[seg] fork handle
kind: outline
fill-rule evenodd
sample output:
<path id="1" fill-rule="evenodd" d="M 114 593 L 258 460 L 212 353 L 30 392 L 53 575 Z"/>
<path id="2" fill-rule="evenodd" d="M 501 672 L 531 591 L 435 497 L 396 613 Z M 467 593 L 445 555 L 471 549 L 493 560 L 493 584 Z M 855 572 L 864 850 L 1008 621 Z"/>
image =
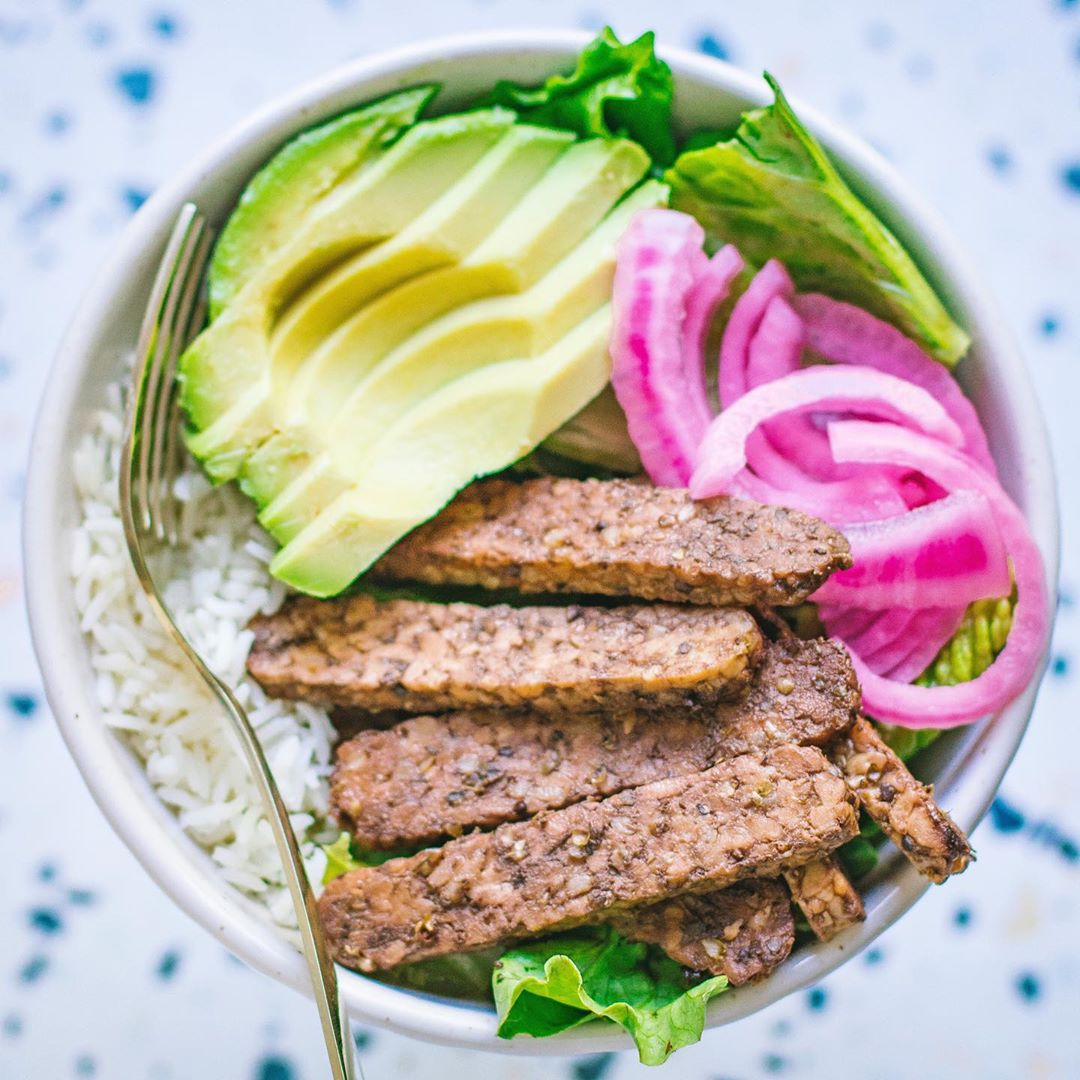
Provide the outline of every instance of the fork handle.
<path id="1" fill-rule="evenodd" d="M 210 672 L 201 659 L 187 651 L 204 673 L 228 715 L 231 728 L 239 741 L 262 799 L 282 862 L 285 878 L 294 904 L 304 957 L 307 963 L 331 1068 L 331 1080 L 364 1080 L 357 1060 L 349 1022 L 341 997 L 337 968 L 329 953 L 316 906 L 316 900 L 289 815 L 258 738 L 244 710 L 230 689 Z"/>

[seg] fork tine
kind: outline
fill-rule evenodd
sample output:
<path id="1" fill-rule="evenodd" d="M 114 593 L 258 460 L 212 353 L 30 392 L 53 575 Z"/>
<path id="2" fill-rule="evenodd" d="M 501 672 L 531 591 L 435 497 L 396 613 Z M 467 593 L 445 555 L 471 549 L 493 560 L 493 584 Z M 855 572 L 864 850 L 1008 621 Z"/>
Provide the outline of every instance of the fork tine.
<path id="1" fill-rule="evenodd" d="M 147 425 L 152 422 L 161 388 L 161 370 L 170 349 L 176 321 L 176 310 L 184 284 L 178 272 L 188 263 L 192 244 L 197 237 L 199 214 L 192 205 L 190 212 L 185 208 L 180 213 L 172 239 L 177 241 L 176 247 L 164 254 L 173 256 L 171 262 L 162 261 L 161 275 L 164 280 L 156 323 L 150 329 L 146 352 L 140 355 L 141 364 L 136 415 L 136 428 L 138 467 L 134 494 L 139 527 L 149 533 L 153 521 L 150 509 L 150 462 L 152 450 L 151 432 Z"/>
<path id="2" fill-rule="evenodd" d="M 150 519 L 154 534 L 161 541 L 171 533 L 170 520 L 175 517 L 172 500 L 169 496 L 176 473 L 175 442 L 168 437 L 175 426 L 176 374 L 179 357 L 191 338 L 192 332 L 199 324 L 194 317 L 199 306 L 203 271 L 209 253 L 210 235 L 204 219 L 200 216 L 194 220 L 189 244 L 185 246 L 176 269 L 173 288 L 179 295 L 172 322 L 164 326 L 167 342 L 155 396 L 147 403 L 151 409 L 147 439 L 150 445 L 149 503 Z M 170 441 L 174 450 L 170 455 Z"/>
<path id="3" fill-rule="evenodd" d="M 176 478 L 182 470 L 185 458 L 183 443 L 180 437 L 180 420 L 178 404 L 179 388 L 174 363 L 170 376 L 170 391 L 166 402 L 165 445 L 162 457 L 164 472 L 162 483 L 164 492 L 172 492 Z M 178 542 L 181 508 L 178 500 L 174 497 L 166 500 L 163 516 L 166 538 L 173 546 Z M 191 340 L 206 321 L 207 297 L 205 290 L 199 287 L 189 323 L 184 335 L 186 340 Z M 203 241 L 205 250 L 196 254 L 203 263 L 208 259 L 211 234 L 208 228 Z M 201 279 L 202 269 L 201 264 L 195 275 Z"/>
<path id="4" fill-rule="evenodd" d="M 129 506 L 132 525 L 140 526 L 146 515 L 145 491 L 137 480 L 137 461 L 143 448 L 142 428 L 145 414 L 147 381 L 158 338 L 162 312 L 178 256 L 197 210 L 190 202 L 182 208 L 168 241 L 152 286 L 136 347 L 130 394 L 126 409 L 124 459 L 126 463 L 121 475 L 122 503 Z"/>

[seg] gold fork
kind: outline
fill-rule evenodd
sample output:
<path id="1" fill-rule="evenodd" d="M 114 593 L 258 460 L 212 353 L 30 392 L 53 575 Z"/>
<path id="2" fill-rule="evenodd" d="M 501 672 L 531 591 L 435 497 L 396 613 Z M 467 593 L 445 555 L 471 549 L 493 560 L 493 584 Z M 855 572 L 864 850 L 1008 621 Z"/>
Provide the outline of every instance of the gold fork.
<path id="1" fill-rule="evenodd" d="M 219 702 L 247 760 L 272 829 L 293 902 L 334 1080 L 362 1080 L 349 1025 L 341 1000 L 337 969 L 330 957 L 318 917 L 315 898 L 288 813 L 255 732 L 234 693 L 210 669 L 172 617 L 147 562 L 155 551 L 178 545 L 179 506 L 173 489 L 181 456 L 176 397 L 176 369 L 181 352 L 200 327 L 205 316 L 203 276 L 211 245 L 211 232 L 203 217 L 190 202 L 181 210 L 155 279 L 139 339 L 127 411 L 126 434 L 120 470 L 120 509 L 126 540 L 137 577 L 153 612 Z"/>

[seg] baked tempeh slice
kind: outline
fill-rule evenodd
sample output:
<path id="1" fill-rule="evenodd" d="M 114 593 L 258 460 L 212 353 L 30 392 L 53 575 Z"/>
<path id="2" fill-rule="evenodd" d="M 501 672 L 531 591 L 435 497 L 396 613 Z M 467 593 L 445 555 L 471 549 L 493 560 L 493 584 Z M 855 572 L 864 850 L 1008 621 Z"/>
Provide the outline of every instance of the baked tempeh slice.
<path id="1" fill-rule="evenodd" d="M 604 921 L 623 911 L 689 893 L 710 892 L 750 877 L 772 877 L 835 849 L 858 831 L 855 798 L 818 748 L 785 745 L 760 754 L 743 755 L 696 775 L 676 777 L 621 792 L 603 801 L 588 801 L 450 841 L 442 847 L 352 871 L 329 883 L 318 904 L 334 957 L 344 965 L 368 971 L 453 952 L 465 952 L 538 934 Z"/>
<path id="2" fill-rule="evenodd" d="M 750 680 L 764 641 L 752 616 L 739 609 L 645 605 L 618 607 L 490 607 L 397 600 L 382 602 L 364 594 L 328 601 L 293 597 L 275 615 L 259 616 L 251 623 L 256 638 L 248 659 L 248 670 L 270 695 L 365 709 L 423 712 L 482 707 L 529 707 L 538 711 L 585 712 L 647 705 L 654 708 L 707 705 L 742 694 Z"/>
<path id="3" fill-rule="evenodd" d="M 488 828 L 592 797 L 601 797 L 670 776 L 699 772 L 721 760 L 783 743 L 824 744 L 849 727 L 861 707 L 859 690 L 849 658 L 837 642 L 788 640 L 765 644 L 764 657 L 745 698 L 694 712 L 668 709 L 624 710 L 597 716 L 579 714 L 551 717 L 535 712 L 468 711 L 408 719 L 387 730 L 365 730 L 339 746 L 330 788 L 331 810 L 364 849 L 422 846 L 474 827 Z"/>
<path id="4" fill-rule="evenodd" d="M 739 882 L 719 891 L 696 895 L 690 894 L 616 915 L 609 921 L 622 935 L 632 940 L 657 945 L 671 958 L 690 970 L 725 976 L 734 987 L 766 977 L 789 955 L 794 944 L 795 928 L 788 891 L 778 879 Z"/>
<path id="5" fill-rule="evenodd" d="M 416 581 L 515 589 L 524 593 L 588 593 L 714 605 L 787 605 L 806 599 L 833 572 L 851 566 L 850 550 L 843 536 L 823 522 L 795 510 L 727 498 L 693 501 L 684 489 L 657 488 L 635 480 L 579 480 L 545 477 L 519 483 L 488 479 L 472 485 L 435 518 L 416 529 L 377 563 L 372 574 L 385 580 Z"/>
<path id="6" fill-rule="evenodd" d="M 834 742 L 829 752 L 865 810 L 922 874 L 935 883 L 941 883 L 951 875 L 962 872 L 975 856 L 964 833 L 934 801 L 931 790 L 917 780 L 866 719 L 859 716 L 849 731 Z"/>
<path id="7" fill-rule="evenodd" d="M 790 890 L 792 899 L 797 903 L 815 935 L 825 942 L 866 917 L 860 896 L 844 872 L 835 856 L 827 856 L 787 870 L 784 875 Z"/>

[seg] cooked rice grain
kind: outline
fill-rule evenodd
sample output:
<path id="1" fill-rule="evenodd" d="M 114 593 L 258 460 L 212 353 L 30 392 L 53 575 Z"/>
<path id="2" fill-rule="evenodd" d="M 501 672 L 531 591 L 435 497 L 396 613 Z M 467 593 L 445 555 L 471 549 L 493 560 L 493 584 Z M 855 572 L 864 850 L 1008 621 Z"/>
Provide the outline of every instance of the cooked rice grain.
<path id="1" fill-rule="evenodd" d="M 291 901 L 282 881 L 279 857 L 247 767 L 231 739 L 220 706 L 188 668 L 145 604 L 130 565 L 118 512 L 118 464 L 122 437 L 120 384 L 116 384 L 74 455 L 73 470 L 81 517 L 73 539 L 70 568 L 74 594 L 87 644 L 102 718 L 143 763 L 151 785 L 191 838 L 211 854 L 228 883 L 260 901 L 271 920 L 286 928 L 296 927 Z M 257 524 L 251 503 L 232 487 L 214 489 L 194 465 L 177 480 L 176 492 L 183 501 L 180 552 L 171 555 L 164 594 L 175 616 L 213 669 L 235 690 L 256 728 L 314 873 L 322 863 L 315 842 L 329 839 L 325 815 L 333 730 L 325 713 L 311 706 L 269 699 L 244 670 L 251 637 L 245 626 L 255 613 L 275 611 L 285 596 L 284 587 L 270 578 L 265 567 L 273 551 Z"/>

